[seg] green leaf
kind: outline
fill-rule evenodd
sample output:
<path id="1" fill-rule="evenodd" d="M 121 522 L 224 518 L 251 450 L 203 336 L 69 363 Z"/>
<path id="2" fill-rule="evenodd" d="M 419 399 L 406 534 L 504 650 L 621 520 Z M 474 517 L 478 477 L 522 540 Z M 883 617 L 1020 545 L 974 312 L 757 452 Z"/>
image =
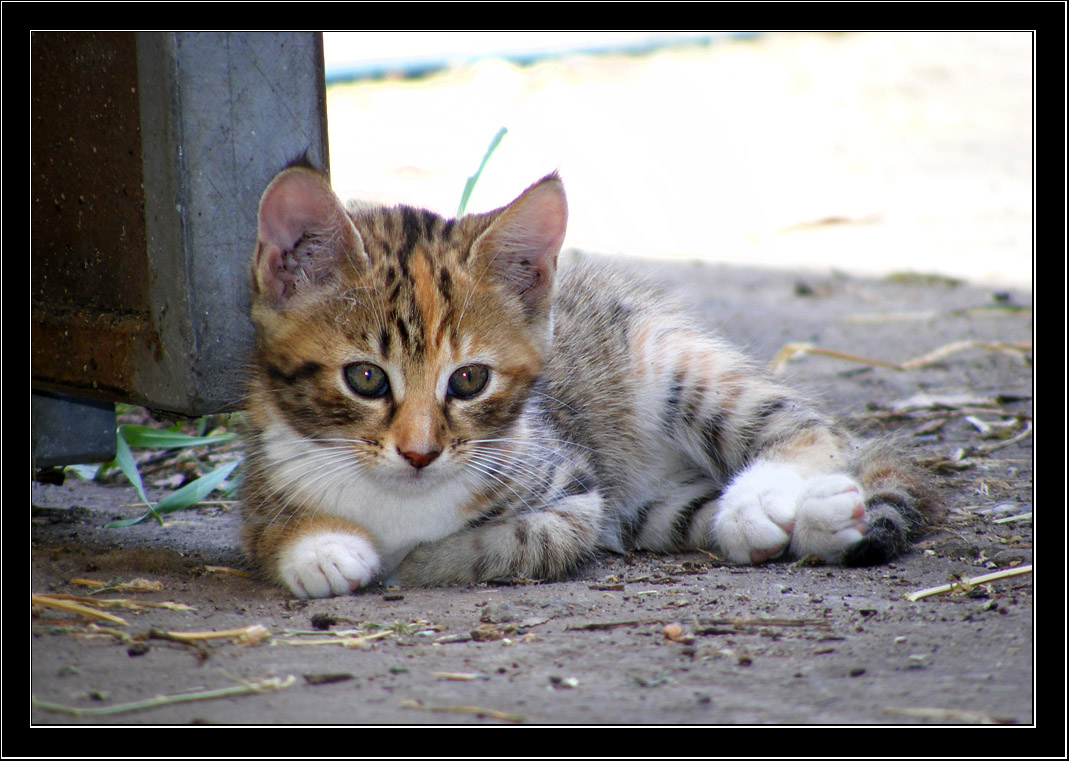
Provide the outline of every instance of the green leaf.
<path id="1" fill-rule="evenodd" d="M 91 481 L 95 479 L 100 471 L 105 466 L 102 464 L 75 464 L 65 466 L 64 473 L 73 473 L 79 478 L 83 480 Z"/>
<path id="2" fill-rule="evenodd" d="M 137 524 L 149 517 L 155 517 L 162 522 L 159 516 L 195 505 L 206 497 L 220 485 L 232 472 L 241 461 L 235 461 L 202 476 L 170 494 L 153 506 L 149 506 L 148 512 L 136 518 L 122 520 L 107 524 L 108 528 L 124 527 Z"/>
<path id="3" fill-rule="evenodd" d="M 234 461 L 215 470 L 193 481 L 172 493 L 155 505 L 156 512 L 163 514 L 182 509 L 198 503 L 205 498 L 221 484 L 233 471 L 240 463 L 240 461 Z"/>
<path id="4" fill-rule="evenodd" d="M 463 215 L 472 192 L 488 160 L 508 131 L 506 127 L 501 127 L 492 140 L 475 174 L 468 178 L 464 188 L 456 216 L 459 217 Z"/>
<path id="5" fill-rule="evenodd" d="M 130 448 L 120 428 L 117 435 L 116 454 L 115 461 L 130 482 L 136 489 L 143 502 L 149 505 L 149 501 L 145 493 L 141 477 L 135 462 Z"/>
<path id="6" fill-rule="evenodd" d="M 210 445 L 232 441 L 237 438 L 235 434 L 223 434 L 212 436 L 195 436 L 139 425 L 123 425 L 119 427 L 120 436 L 130 447 L 137 448 L 171 449 L 205 445 Z"/>

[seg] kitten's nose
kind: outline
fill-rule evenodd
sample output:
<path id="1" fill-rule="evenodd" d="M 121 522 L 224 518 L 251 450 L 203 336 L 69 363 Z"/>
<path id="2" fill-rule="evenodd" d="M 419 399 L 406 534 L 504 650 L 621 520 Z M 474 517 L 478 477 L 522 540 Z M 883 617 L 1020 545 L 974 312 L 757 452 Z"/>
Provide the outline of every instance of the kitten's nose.
<path id="1" fill-rule="evenodd" d="M 441 454 L 441 450 L 431 450 L 425 453 L 405 451 L 398 448 L 398 452 L 414 467 L 418 469 L 425 467 L 435 460 Z"/>

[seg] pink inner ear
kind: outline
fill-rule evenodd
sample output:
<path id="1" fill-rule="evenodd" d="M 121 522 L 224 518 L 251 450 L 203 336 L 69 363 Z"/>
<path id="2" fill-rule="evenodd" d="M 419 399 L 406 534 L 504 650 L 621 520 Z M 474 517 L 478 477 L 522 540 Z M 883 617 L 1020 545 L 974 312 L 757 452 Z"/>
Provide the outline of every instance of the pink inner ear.
<path id="1" fill-rule="evenodd" d="M 287 291 L 292 288 L 294 280 L 293 275 L 286 271 L 282 258 L 282 251 L 278 248 L 269 244 L 261 243 L 258 253 L 258 280 L 274 299 L 280 301 L 287 296 Z"/>
<path id="2" fill-rule="evenodd" d="M 259 292 L 272 295 L 276 301 L 283 301 L 294 295 L 298 282 L 321 283 L 342 259 L 355 264 L 363 254 L 362 242 L 347 213 L 324 178 L 311 170 L 296 167 L 282 171 L 269 185 L 261 199 L 258 218 L 258 243 L 255 264 L 256 281 Z M 317 238 L 317 255 L 292 253 L 304 236 Z"/>
<path id="3" fill-rule="evenodd" d="M 284 172 L 276 178 L 265 192 L 260 204 L 259 219 L 259 241 L 289 252 L 305 232 L 312 228 L 329 227 L 338 205 L 337 200 L 323 179 L 307 170 L 292 169 Z"/>
<path id="4" fill-rule="evenodd" d="M 532 248 L 549 253 L 555 258 L 563 243 L 567 225 L 567 208 L 562 189 L 558 182 L 547 182 L 532 189 L 529 196 L 524 198 L 519 211 L 520 217 L 517 222 L 528 229 L 524 231 Z"/>
<path id="5" fill-rule="evenodd" d="M 567 205 L 562 186 L 557 179 L 547 179 L 529 189 L 507 208 L 486 234 L 485 251 L 493 257 L 493 270 L 515 290 L 529 307 L 537 306 L 549 291 L 555 270 L 557 257 L 564 240 L 567 224 Z"/>

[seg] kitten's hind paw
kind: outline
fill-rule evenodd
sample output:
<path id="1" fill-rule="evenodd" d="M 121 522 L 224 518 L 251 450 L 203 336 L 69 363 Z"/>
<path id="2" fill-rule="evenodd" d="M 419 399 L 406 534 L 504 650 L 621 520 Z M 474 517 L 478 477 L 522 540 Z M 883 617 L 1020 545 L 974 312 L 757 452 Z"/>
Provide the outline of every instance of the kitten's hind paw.
<path id="1" fill-rule="evenodd" d="M 332 531 L 307 534 L 294 541 L 282 554 L 278 568 L 279 575 L 284 584 L 298 598 L 319 598 L 348 594 L 371 581 L 379 570 L 381 563 L 379 556 L 371 542 L 360 535 L 341 531 Z"/>
<path id="2" fill-rule="evenodd" d="M 828 562 L 839 562 L 845 551 L 862 541 L 866 532 L 864 498 L 860 487 L 854 479 L 844 474 L 830 474 L 807 479 L 805 490 L 799 503 L 791 543 L 792 554 L 798 557 L 816 555 Z"/>

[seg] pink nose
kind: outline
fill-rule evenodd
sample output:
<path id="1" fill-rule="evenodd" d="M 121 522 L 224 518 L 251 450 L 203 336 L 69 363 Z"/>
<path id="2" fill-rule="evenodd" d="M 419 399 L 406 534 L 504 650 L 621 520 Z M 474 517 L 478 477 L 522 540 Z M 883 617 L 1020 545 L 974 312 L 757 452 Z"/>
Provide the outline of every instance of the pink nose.
<path id="1" fill-rule="evenodd" d="M 441 454 L 441 450 L 434 450 L 424 453 L 412 452 L 404 451 L 398 448 L 398 452 L 414 467 L 418 469 L 425 467 L 435 460 Z"/>

